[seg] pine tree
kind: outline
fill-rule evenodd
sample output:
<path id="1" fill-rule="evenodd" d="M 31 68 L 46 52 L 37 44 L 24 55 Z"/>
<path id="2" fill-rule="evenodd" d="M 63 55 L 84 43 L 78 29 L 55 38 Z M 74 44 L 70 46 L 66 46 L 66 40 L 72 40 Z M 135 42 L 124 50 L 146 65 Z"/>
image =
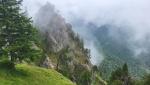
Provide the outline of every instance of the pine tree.
<path id="1" fill-rule="evenodd" d="M 110 78 L 109 85 L 115 84 L 115 85 L 133 85 L 133 80 L 131 79 L 130 75 L 129 76 L 128 67 L 126 63 L 123 66 L 122 68 L 119 68 L 114 71 L 114 72 L 113 71 Z M 119 83 L 118 82 L 119 82 Z M 121 82 L 121 83 L 120 83 Z M 117 83 L 117 84 L 116 84 Z"/>
<path id="2" fill-rule="evenodd" d="M 125 76 L 128 76 L 129 72 L 128 74 L 128 67 L 126 63 L 125 63 L 122 68 L 123 72 L 124 77 Z"/>
<path id="3" fill-rule="evenodd" d="M 11 62 L 13 67 L 15 64 L 15 63 L 19 61 L 20 63 L 23 60 L 27 58 L 31 58 L 37 54 L 37 52 L 35 48 L 34 42 L 35 38 L 36 30 L 33 26 L 32 27 L 31 20 L 25 16 L 25 13 L 21 13 L 21 8 L 20 8 L 22 0 L 0 0 L 0 44 L 1 56 L 3 56 L 8 57 Z"/>
<path id="4" fill-rule="evenodd" d="M 146 75 L 144 78 L 144 84 L 142 85 L 150 85 L 150 75 Z"/>

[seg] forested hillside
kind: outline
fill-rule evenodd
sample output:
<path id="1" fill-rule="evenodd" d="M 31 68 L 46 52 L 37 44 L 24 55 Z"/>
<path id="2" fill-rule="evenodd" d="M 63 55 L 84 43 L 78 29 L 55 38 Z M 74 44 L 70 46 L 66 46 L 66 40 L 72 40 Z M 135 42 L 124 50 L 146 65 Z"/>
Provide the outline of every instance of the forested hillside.
<path id="1" fill-rule="evenodd" d="M 149 73 L 149 63 L 147 62 L 149 57 L 148 58 L 149 54 L 145 53 L 143 53 L 137 56 L 134 51 L 132 47 L 133 46 L 130 40 L 132 34 L 131 34 L 125 29 L 128 29 L 128 27 L 118 26 L 116 26 L 110 23 L 111 24 L 107 24 L 101 25 L 99 26 L 94 23 L 86 23 L 86 21 L 82 20 L 77 20 L 72 21 L 74 27 L 78 28 L 73 30 L 77 31 L 81 29 L 86 31 L 86 33 L 84 34 L 81 33 L 83 32 L 79 32 L 82 37 L 88 40 L 93 40 L 88 42 L 94 42 L 95 48 L 102 56 L 100 56 L 98 57 L 104 59 L 98 63 L 99 70 L 102 72 L 102 77 L 107 80 L 110 76 L 112 71 L 116 70 L 117 68 L 122 66 L 125 63 L 127 63 L 129 68 L 129 72 L 132 76 L 133 77 L 139 79 L 139 78 L 143 78 L 143 76 Z M 89 36 L 84 35 L 86 34 L 87 34 L 90 33 Z M 82 23 L 84 24 L 79 24 Z"/>
<path id="2" fill-rule="evenodd" d="M 80 19 L 77 21 L 66 21 L 65 17 L 59 12 L 55 6 L 48 2 L 44 5 L 36 3 L 39 7 L 37 14 L 33 16 L 34 18 L 29 17 L 28 13 L 32 12 L 24 9 L 22 4 L 23 0 L 0 0 L 0 85 L 150 85 L 150 71 L 149 54 L 148 50 L 150 45 L 146 43 L 141 45 L 141 43 L 130 43 L 131 38 L 131 34 L 126 30 L 121 28 L 127 28 L 128 26 L 119 27 L 111 24 L 98 25 L 92 22 L 84 22 L 84 20 Z M 147 51 L 139 51 L 138 46 L 146 46 Z M 138 49 L 138 52 L 135 53 L 135 48 Z M 82 16 L 73 16 L 76 18 Z M 82 28 L 81 32 L 77 32 Z M 90 45 L 92 41 L 92 46 Z M 77 10 L 75 6 L 75 10 Z"/>
<path id="3" fill-rule="evenodd" d="M 98 84 L 105 85 L 106 83 L 100 77 L 98 70 L 94 70 L 93 67 L 94 67 L 91 63 L 89 59 L 90 59 L 90 53 L 89 49 L 84 48 L 84 44 L 82 39 L 80 38 L 78 34 L 76 34 L 72 31 L 72 27 L 71 24 L 65 22 L 65 20 L 61 15 L 57 14 L 55 9 L 54 6 L 48 3 L 40 9 L 37 15 L 37 21 L 35 21 L 35 27 L 33 26 L 32 19 L 27 17 L 27 13 L 23 13 L 20 7 L 22 1 L 15 1 L 17 0 L 11 1 L 12 0 L 4 1 L 2 0 L 0 6 L 2 10 L 1 11 L 1 30 L 0 34 L 1 40 L 1 61 L 2 65 L 1 69 L 2 69 L 1 74 L 2 84 L 9 84 L 9 85 L 13 84 L 31 84 L 29 85 L 36 84 L 41 84 L 41 83 L 45 85 L 59 85 L 60 83 L 66 85 L 70 85 L 74 84 L 72 83 L 65 78 L 66 77 L 76 84 L 79 85 L 85 85 Z M 31 82 L 31 79 L 35 77 L 36 78 L 37 74 L 39 74 L 39 78 L 38 78 L 34 80 L 32 80 L 36 82 Z M 7 76 L 5 79 L 5 74 L 11 75 L 10 76 L 8 80 L 6 80 Z M 51 69 L 55 70 L 54 73 L 50 70 L 42 69 L 43 68 Z M 64 76 L 59 76 L 59 74 L 55 72 L 56 71 L 62 74 Z M 20 64 L 25 63 L 29 65 L 22 65 Z M 52 77 L 52 80 L 50 79 L 47 77 Z M 11 73 L 10 74 L 6 73 L 10 71 Z M 40 78 L 41 75 L 44 78 Z M 25 83 L 25 79 L 27 82 Z"/>
<path id="4" fill-rule="evenodd" d="M 54 6 L 49 3 L 46 4 L 46 5 L 41 8 L 40 9 L 36 17 L 35 26 L 39 29 L 41 37 L 41 40 L 44 51 L 46 54 L 45 58 L 40 65 L 47 68 L 53 68 L 55 69 L 62 74 L 78 84 L 78 85 L 82 85 L 84 84 L 89 85 L 93 82 L 96 80 L 92 79 L 92 75 L 93 77 L 93 78 L 97 76 L 99 77 L 100 75 L 95 73 L 95 71 L 93 74 L 93 66 L 90 61 L 90 57 L 91 57 L 89 49 L 84 48 L 84 43 L 82 39 L 81 39 L 79 35 L 73 32 L 71 24 L 65 22 L 65 20 L 61 15 L 57 13 L 57 11 Z M 100 83 L 98 84 L 103 84 L 103 81 L 102 83 L 100 78 L 96 81 Z"/>
<path id="5" fill-rule="evenodd" d="M 103 49 L 103 53 L 105 56 L 104 60 L 101 63 L 99 67 L 104 73 L 105 71 L 104 76 L 108 78 L 108 74 L 109 76 L 111 72 L 118 67 L 122 66 L 124 63 L 128 63 L 129 67 L 129 71 L 133 77 L 134 76 L 136 78 L 142 78 L 145 73 L 146 75 L 146 71 L 150 68 L 147 68 L 145 64 L 143 64 L 143 62 L 139 59 L 136 57 L 135 56 L 131 49 L 130 48 L 130 43 L 129 45 L 127 40 L 126 40 L 129 36 L 124 32 L 118 30 L 116 33 L 117 33 L 116 36 L 113 36 L 113 34 L 111 30 L 115 30 L 120 29 L 120 28 L 113 26 L 109 25 L 106 25 L 102 26 L 96 30 L 95 29 L 94 33 L 100 43 L 98 46 L 99 46 L 99 49 Z"/>

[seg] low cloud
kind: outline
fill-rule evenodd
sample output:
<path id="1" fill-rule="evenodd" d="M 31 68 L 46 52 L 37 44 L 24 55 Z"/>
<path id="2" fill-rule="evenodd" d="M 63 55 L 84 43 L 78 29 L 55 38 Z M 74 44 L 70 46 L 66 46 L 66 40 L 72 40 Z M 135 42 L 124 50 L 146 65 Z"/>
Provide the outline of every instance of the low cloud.
<path id="1" fill-rule="evenodd" d="M 93 23 L 98 26 L 100 26 L 106 24 L 112 24 L 118 27 L 122 27 L 118 30 L 126 31 L 126 32 L 129 36 L 130 37 L 126 40 L 131 44 L 129 44 L 130 49 L 132 49 L 136 56 L 137 55 L 138 55 L 144 52 L 144 53 L 148 52 L 150 40 L 150 1 L 148 0 L 60 0 L 24 0 L 24 4 L 23 2 L 24 7 L 26 7 L 28 11 L 30 16 L 34 17 L 34 16 L 39 8 L 46 3 L 49 2 L 55 5 L 56 9 L 58 9 L 60 14 L 65 18 L 67 22 L 71 22 L 76 21 L 80 19 L 84 21 L 84 24 L 89 23 Z M 90 31 L 88 31 L 88 27 L 86 30 L 83 26 L 84 30 L 74 30 L 79 33 L 85 40 L 85 42 L 90 35 L 90 45 L 85 47 L 91 48 L 90 49 L 92 50 L 93 56 L 95 56 L 94 54 L 101 56 L 96 49 L 93 43 L 94 42 L 95 42 L 94 36 L 91 35 Z M 115 30 L 112 30 L 114 34 L 112 35 L 114 36 L 116 35 Z M 84 31 L 87 33 L 82 33 L 82 31 Z M 95 57 L 93 57 L 93 61 L 95 59 L 96 61 Z M 94 47 L 94 51 L 93 49 Z"/>

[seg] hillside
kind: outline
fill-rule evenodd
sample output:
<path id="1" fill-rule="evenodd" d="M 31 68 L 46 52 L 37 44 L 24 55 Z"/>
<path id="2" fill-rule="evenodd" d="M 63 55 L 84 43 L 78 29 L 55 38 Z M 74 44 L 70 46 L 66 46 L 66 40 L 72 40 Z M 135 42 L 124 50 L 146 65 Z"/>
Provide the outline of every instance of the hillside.
<path id="1" fill-rule="evenodd" d="M 120 1 L 112 1 L 114 4 L 107 2 L 101 4 L 98 0 L 86 1 L 79 2 L 81 0 L 73 1 L 69 1 L 65 0 L 59 1 L 55 0 L 55 1 L 46 0 L 42 1 L 38 0 L 0 0 L 0 85 L 150 85 L 150 61 L 149 63 L 150 55 L 150 32 L 148 23 L 145 16 L 147 13 L 143 14 L 146 4 L 144 4 L 141 11 L 137 12 L 138 18 L 135 14 L 136 12 L 132 14 L 126 14 L 126 12 L 132 12 L 132 7 L 138 8 L 140 5 L 127 4 L 128 8 L 121 5 Z M 28 7 L 23 7 L 25 3 Z M 125 19 L 129 17 L 133 19 Z M 126 11 L 123 9 L 129 10 L 131 11 Z M 141 15 L 145 17 L 140 18 Z M 123 2 L 124 5 L 127 2 Z M 115 7 L 115 10 L 112 8 Z"/>
<path id="2" fill-rule="evenodd" d="M 98 56 L 98 58 L 94 60 L 99 62 L 99 69 L 101 73 L 102 71 L 102 76 L 104 79 L 108 79 L 109 78 L 112 71 L 121 66 L 125 63 L 127 63 L 129 68 L 129 71 L 132 76 L 133 77 L 138 79 L 143 77 L 146 73 L 147 74 L 149 67 L 149 54 L 147 53 L 141 53 L 140 55 L 136 56 L 135 54 L 135 50 L 133 49 L 134 45 L 137 45 L 131 43 L 132 39 L 131 38 L 132 34 L 125 29 L 128 29 L 129 27 L 118 26 L 110 24 L 98 25 L 94 23 L 91 22 L 87 23 L 83 20 L 78 19 L 73 21 L 72 20 L 73 26 L 74 27 L 78 29 L 73 29 L 80 34 L 80 36 L 89 42 L 90 39 L 90 42 L 94 42 L 95 48 L 99 54 L 102 54 L 102 56 Z M 98 59 L 102 59 L 101 61 Z M 82 31 L 79 30 L 83 29 L 82 30 Z M 88 37 L 87 35 L 88 33 Z M 84 32 L 86 33 L 83 33 Z"/>
<path id="3" fill-rule="evenodd" d="M 11 70 L 8 68 L 7 68 L 6 64 L 0 64 L 0 85 L 76 85 L 74 84 L 70 81 L 70 80 L 63 76 L 59 73 L 54 70 L 41 68 L 39 67 L 31 66 L 24 64 L 20 64 L 16 66 L 16 70 Z"/>
<path id="4" fill-rule="evenodd" d="M 100 69 L 103 74 L 103 78 L 108 78 L 110 76 L 111 72 L 115 70 L 116 68 L 121 66 L 125 63 L 127 63 L 129 67 L 129 71 L 132 76 L 132 77 L 137 78 L 141 78 L 146 74 L 146 70 L 150 68 L 146 68 L 145 64 L 142 62 L 140 61 L 144 59 L 137 59 L 139 58 L 135 56 L 132 49 L 131 50 L 131 45 L 129 43 L 127 39 L 129 38 L 129 34 L 126 33 L 126 31 L 118 30 L 121 28 L 111 25 L 104 25 L 102 26 L 96 28 L 98 29 L 92 30 L 93 34 L 96 38 L 98 42 L 97 47 L 100 49 L 99 52 L 102 52 L 104 56 L 104 59 L 99 66 Z M 141 56 L 140 58 L 142 58 Z"/>
<path id="5" fill-rule="evenodd" d="M 72 85 L 71 81 L 77 84 L 78 85 L 92 85 L 90 84 L 106 85 L 106 82 L 101 79 L 100 74 L 97 70 L 97 66 L 92 65 L 90 59 L 91 55 L 90 54 L 90 50 L 84 47 L 84 43 L 83 41 L 78 34 L 74 33 L 72 29 L 72 25 L 71 24 L 66 22 L 65 20 L 59 13 L 52 4 L 48 3 L 40 8 L 34 21 L 34 25 L 32 22 L 24 13 L 20 13 L 18 7 L 20 6 L 21 2 L 22 1 L 13 1 L 9 0 L 5 2 L 3 1 L 2 0 L 3 5 L 0 8 L 6 8 L 9 15 L 5 17 L 5 13 L 3 10 L 2 15 L 4 15 L 3 19 L 2 17 L 2 22 L 7 22 L 5 23 L 1 23 L 0 36 L 2 40 L 0 40 L 0 56 L 2 56 L 2 62 L 4 57 L 8 62 L 9 60 L 9 65 L 6 63 L 1 65 L 0 76 L 1 84 L 4 85 L 60 85 Z M 37 67 L 25 65 L 19 64 L 23 62 L 37 66 L 39 67 Z M 15 5 L 16 9 L 14 7 L 14 9 L 13 13 L 9 13 L 13 8 L 12 6 L 8 7 L 11 4 Z M 12 15 L 14 14 L 17 9 L 18 15 Z M 45 69 L 40 68 L 40 67 L 47 68 L 47 70 Z M 16 17 L 20 19 L 13 18 L 11 17 Z M 70 79 L 70 81 L 66 79 L 66 78 Z M 10 29 L 10 33 L 8 29 Z"/>
<path id="6" fill-rule="evenodd" d="M 76 82 L 77 84 L 78 85 L 89 85 L 93 82 L 97 81 L 100 85 L 104 83 L 99 79 L 97 80 L 91 79 L 94 74 L 92 73 L 93 69 L 92 70 L 93 65 L 91 63 L 90 59 L 91 55 L 90 54 L 90 50 L 84 47 L 84 43 L 83 41 L 78 34 L 74 33 L 73 29 L 72 31 L 72 26 L 71 24 L 66 22 L 64 18 L 60 15 L 52 4 L 48 3 L 47 4 L 41 7 L 37 14 L 35 22 L 35 26 L 39 29 L 41 37 L 42 47 L 46 55 L 40 63 L 40 66 L 47 68 L 52 68 L 56 70 L 61 73 L 72 81 Z"/>

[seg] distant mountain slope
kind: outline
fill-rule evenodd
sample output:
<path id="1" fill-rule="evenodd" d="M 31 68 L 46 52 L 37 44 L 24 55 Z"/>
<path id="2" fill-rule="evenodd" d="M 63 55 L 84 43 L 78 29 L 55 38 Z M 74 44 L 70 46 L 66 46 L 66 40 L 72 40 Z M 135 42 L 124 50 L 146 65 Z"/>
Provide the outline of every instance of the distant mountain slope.
<path id="1" fill-rule="evenodd" d="M 99 67 L 102 72 L 103 76 L 103 78 L 108 79 L 110 73 L 118 67 L 122 66 L 125 63 L 129 64 L 129 69 L 132 76 L 138 78 L 143 76 L 148 70 L 150 65 L 148 62 L 149 58 L 149 54 L 142 54 L 137 57 L 133 51 L 132 47 L 131 47 L 133 43 L 130 43 L 131 38 L 133 37 L 132 33 L 131 31 L 131 34 L 129 30 L 127 30 L 128 26 L 119 26 L 113 25 L 113 23 L 104 24 L 100 23 L 94 23 L 86 21 L 76 17 L 77 18 L 73 18 L 72 23 L 75 31 L 79 33 L 85 40 L 89 40 L 86 42 L 94 42 L 95 48 L 96 49 L 98 50 L 99 54 L 102 54 L 102 56 L 98 56 L 96 60 L 95 58 L 95 61 L 99 60 Z M 100 59 L 103 59 L 101 62 Z"/>
<path id="2" fill-rule="evenodd" d="M 149 70 L 148 70 L 150 65 L 148 62 L 149 58 L 149 54 L 142 53 L 141 55 L 137 56 L 135 56 L 135 53 L 132 47 L 133 43 L 130 41 L 133 36 L 132 31 L 131 34 L 129 30 L 127 30 L 128 26 L 118 26 L 111 24 L 113 23 L 104 24 L 98 23 L 100 24 L 98 27 L 97 23 L 94 23 L 83 20 L 79 18 L 74 18 L 74 20 L 72 20 L 73 26 L 75 27 L 74 30 L 80 34 L 85 40 L 89 40 L 86 42 L 94 42 L 95 48 L 96 49 L 98 50 L 99 54 L 102 54 L 102 56 L 98 56 L 96 60 L 95 58 L 95 61 L 99 60 L 99 64 L 98 65 L 104 79 L 108 79 L 112 71 L 113 71 L 118 67 L 122 66 L 125 63 L 127 63 L 129 67 L 129 70 L 132 75 L 132 77 L 136 78 L 140 78 L 146 74 Z M 101 62 L 100 59 L 103 59 Z"/>
<path id="3" fill-rule="evenodd" d="M 5 63 L 4 65 L 0 65 L 0 85 L 76 85 L 74 84 L 68 79 L 59 73 L 55 71 L 50 69 L 46 69 L 33 66 L 26 65 L 24 64 L 20 64 L 16 66 L 16 70 L 11 70 L 8 68 L 7 67 Z"/>
<path id="4" fill-rule="evenodd" d="M 99 42 L 99 44 L 97 45 L 101 50 L 105 56 L 104 60 L 101 63 L 99 67 L 103 74 L 104 79 L 105 78 L 109 78 L 108 77 L 111 73 L 114 70 L 118 67 L 119 67 L 125 63 L 127 63 L 129 66 L 129 70 L 133 77 L 138 78 L 142 77 L 147 72 L 145 71 L 149 68 L 146 68 L 144 63 L 140 60 L 134 56 L 134 55 L 131 49 L 130 50 L 130 45 L 127 41 L 127 40 L 129 36 L 124 32 L 119 30 L 119 28 L 114 26 L 108 25 L 103 25 L 103 26 L 96 28 L 98 29 L 93 30 L 93 34 L 97 39 Z M 115 33 L 116 34 L 112 34 L 113 30 Z"/>

